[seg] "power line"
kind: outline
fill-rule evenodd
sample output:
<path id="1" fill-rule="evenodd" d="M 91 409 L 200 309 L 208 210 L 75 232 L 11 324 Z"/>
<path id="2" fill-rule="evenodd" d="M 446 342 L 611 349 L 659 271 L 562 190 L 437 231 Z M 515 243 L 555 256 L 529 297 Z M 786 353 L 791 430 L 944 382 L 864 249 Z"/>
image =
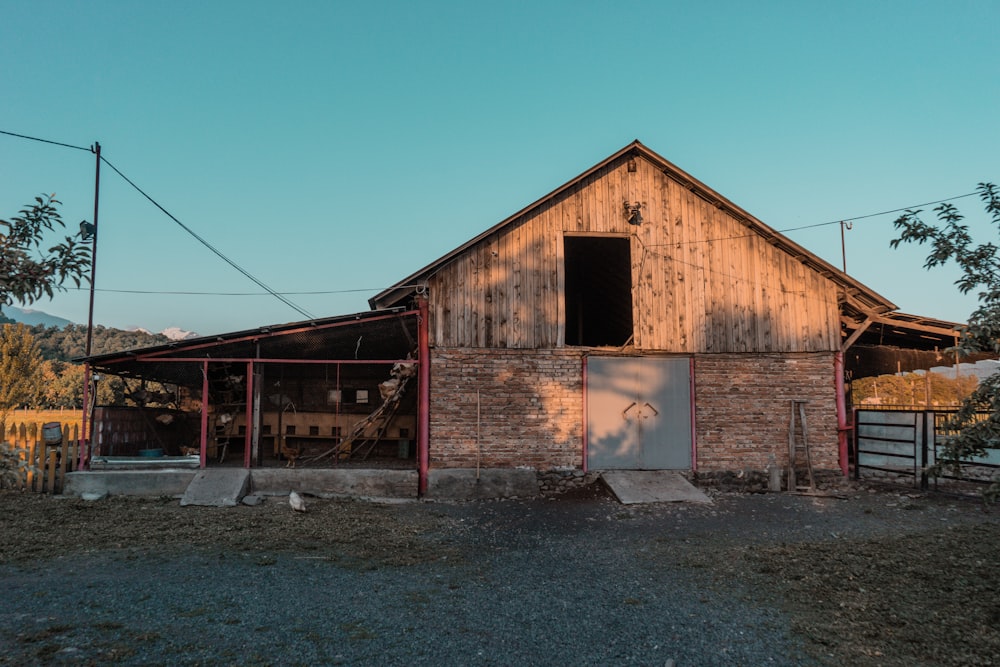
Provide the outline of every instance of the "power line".
<path id="1" fill-rule="evenodd" d="M 976 196 L 978 192 L 974 192 L 930 202 L 865 215 L 849 217 L 844 217 L 834 221 L 814 224 L 780 230 L 775 230 L 781 233 L 831 225 L 839 224 L 844 221 L 854 221 L 901 212 L 908 211 L 927 206 L 944 203 L 972 196 Z"/>
<path id="2" fill-rule="evenodd" d="M 112 169 L 124 180 L 185 231 L 217 256 L 267 292 L 287 305 L 308 319 L 315 319 L 315 316 L 272 289 L 229 258 L 218 249 L 174 216 L 130 179 L 126 176 L 108 160 L 102 156 L 101 160 Z"/>
<path id="3" fill-rule="evenodd" d="M 270 292 L 222 292 L 188 291 L 145 290 L 129 289 L 99 288 L 94 291 L 110 293 L 135 294 L 164 295 L 218 296 L 250 297 L 255 296 L 275 296 Z M 360 288 L 354 289 L 281 292 L 277 293 L 286 296 L 306 296 L 378 292 L 388 289 L 414 287 L 419 285 L 403 285 L 392 288 L 386 287 Z M 81 291 L 88 289 L 81 287 L 71 287 L 70 290 Z"/>
<path id="4" fill-rule="evenodd" d="M 100 159 L 119 175 L 124 180 L 156 207 L 195 239 L 228 264 L 267 292 L 287 305 L 308 319 L 315 319 L 314 315 L 294 303 L 265 284 L 229 258 L 218 249 L 179 220 L 156 201 L 123 173 L 102 154 Z M 73 149 L 93 152 L 93 149 L 36 137 L 0 130 L 1 134 L 38 142 L 50 144 Z"/>
<path id="5" fill-rule="evenodd" d="M 88 152 L 92 152 L 92 148 L 78 146 L 56 141 L 24 135 L 2 130 L 0 130 L 0 134 L 6 135 L 29 140 L 44 143 L 55 145 Z"/>
<path id="6" fill-rule="evenodd" d="M 383 288 L 305 292 L 292 292 L 280 293 L 270 288 L 226 256 L 211 244 L 176 218 L 126 176 L 102 155 L 101 160 L 111 168 L 124 180 L 183 229 L 216 255 L 271 295 L 309 319 L 315 317 L 286 298 L 285 294 L 298 295 L 316 295 L 373 291 Z M 864 215 L 842 217 L 837 220 L 775 230 L 779 234 L 839 224 L 846 220 L 855 221 L 941 204 L 978 195 L 974 192 L 928 202 Z M 245 293 L 123 290 L 104 289 L 96 291 L 124 293 L 229 296 L 260 296 L 264 294 Z M 756 237 L 756 233 L 713 238 L 643 245 L 644 252 L 651 248 L 670 246 L 693 245 Z M 0 134 L 91 152 L 92 149 L 0 130 Z"/>
<path id="7" fill-rule="evenodd" d="M 978 192 L 974 192 L 938 200 L 860 216 L 844 217 L 831 221 L 795 227 L 774 230 L 774 233 L 785 234 L 789 232 L 840 224 L 845 221 L 854 221 L 917 209 L 923 207 L 939 204 L 978 195 Z M 757 237 L 758 233 L 748 233 L 714 238 L 685 241 L 675 241 L 659 244 L 651 244 L 647 247 L 690 245 Z"/>

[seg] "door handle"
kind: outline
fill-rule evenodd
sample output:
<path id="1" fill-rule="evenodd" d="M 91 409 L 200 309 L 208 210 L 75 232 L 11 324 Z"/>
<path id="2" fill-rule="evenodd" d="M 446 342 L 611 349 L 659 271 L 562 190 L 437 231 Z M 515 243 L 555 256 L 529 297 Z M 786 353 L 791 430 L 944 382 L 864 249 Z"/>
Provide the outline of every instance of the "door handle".
<path id="1" fill-rule="evenodd" d="M 628 418 L 627 414 L 631 409 L 637 405 L 637 403 L 633 401 L 633 402 L 622 411 L 622 416 L 624 420 L 627 420 Z"/>
<path id="2" fill-rule="evenodd" d="M 654 416 L 659 416 L 659 412 L 649 403 L 647 401 L 644 405 L 654 412 Z"/>

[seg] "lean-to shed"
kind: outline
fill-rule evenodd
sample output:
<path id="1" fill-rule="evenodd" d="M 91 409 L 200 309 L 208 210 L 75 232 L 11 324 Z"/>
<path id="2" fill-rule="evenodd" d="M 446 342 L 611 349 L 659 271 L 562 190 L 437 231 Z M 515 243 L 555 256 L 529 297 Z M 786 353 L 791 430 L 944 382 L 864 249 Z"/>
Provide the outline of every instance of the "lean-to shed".
<path id="1" fill-rule="evenodd" d="M 837 433 L 845 424 L 842 389 L 842 352 L 868 325 L 896 308 L 891 302 L 776 231 L 636 140 L 565 184 L 369 300 L 373 309 L 396 307 L 427 299 L 430 358 L 428 409 L 431 467 L 509 467 L 609 469 L 756 470 L 787 465 L 791 401 L 804 401 L 813 463 L 816 469 L 841 470 L 847 461 Z"/>

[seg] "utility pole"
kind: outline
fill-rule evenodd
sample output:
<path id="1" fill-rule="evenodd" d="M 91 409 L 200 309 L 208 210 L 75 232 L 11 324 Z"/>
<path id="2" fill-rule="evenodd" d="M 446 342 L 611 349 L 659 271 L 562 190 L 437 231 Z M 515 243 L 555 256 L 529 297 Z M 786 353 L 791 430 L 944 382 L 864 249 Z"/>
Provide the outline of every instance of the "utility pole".
<path id="1" fill-rule="evenodd" d="M 845 229 L 850 231 L 853 227 L 853 223 L 850 221 L 841 221 L 840 223 L 842 254 L 842 264 L 844 273 L 847 274 L 846 259 Z"/>
<path id="2" fill-rule="evenodd" d="M 96 157 L 95 174 L 95 185 L 90 281 L 88 319 L 85 349 L 86 357 L 90 357 L 92 353 L 93 325 L 98 228 L 100 173 L 101 157 L 101 147 L 98 141 L 90 148 Z M 79 457 L 77 469 L 82 469 L 89 459 L 88 444 L 92 440 L 88 429 L 91 416 L 89 406 L 92 400 L 96 400 L 96 386 L 91 397 L 91 384 L 92 376 L 90 362 L 86 360 L 84 369 L 83 410 L 79 448 Z"/>

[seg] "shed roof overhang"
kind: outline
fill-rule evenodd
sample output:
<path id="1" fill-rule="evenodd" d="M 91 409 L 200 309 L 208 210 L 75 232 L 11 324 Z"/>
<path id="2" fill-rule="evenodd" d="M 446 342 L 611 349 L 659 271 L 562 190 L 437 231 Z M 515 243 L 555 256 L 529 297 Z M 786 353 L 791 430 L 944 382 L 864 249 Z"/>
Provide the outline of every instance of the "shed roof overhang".
<path id="1" fill-rule="evenodd" d="M 853 338 L 852 344 L 863 345 L 884 345 L 909 349 L 932 350 L 941 350 L 955 346 L 965 324 L 897 312 L 878 314 L 868 314 L 853 312 L 851 308 L 844 308 L 842 318 L 842 334 L 846 340 Z"/>
<path id="2" fill-rule="evenodd" d="M 286 361 L 290 363 L 305 362 L 349 363 L 398 361 L 414 356 L 417 348 L 417 312 L 399 308 L 373 312 L 368 312 L 271 326 L 180 341 L 162 345 L 87 357 L 74 360 L 89 362 L 92 368 L 105 373 L 188 386 L 200 386 L 202 381 L 201 362 L 230 363 L 270 360 Z"/>
<path id="3" fill-rule="evenodd" d="M 374 309 L 395 307 L 407 303 L 416 294 L 425 288 L 427 280 L 439 269 L 482 241 L 525 216 L 557 199 L 560 195 L 615 161 L 635 157 L 641 157 L 651 162 L 666 175 L 735 218 L 776 247 L 786 252 L 841 287 L 862 312 L 880 315 L 897 309 L 895 304 L 765 224 L 752 215 L 636 140 L 617 152 L 556 189 L 455 249 L 371 298 L 368 304 Z"/>

